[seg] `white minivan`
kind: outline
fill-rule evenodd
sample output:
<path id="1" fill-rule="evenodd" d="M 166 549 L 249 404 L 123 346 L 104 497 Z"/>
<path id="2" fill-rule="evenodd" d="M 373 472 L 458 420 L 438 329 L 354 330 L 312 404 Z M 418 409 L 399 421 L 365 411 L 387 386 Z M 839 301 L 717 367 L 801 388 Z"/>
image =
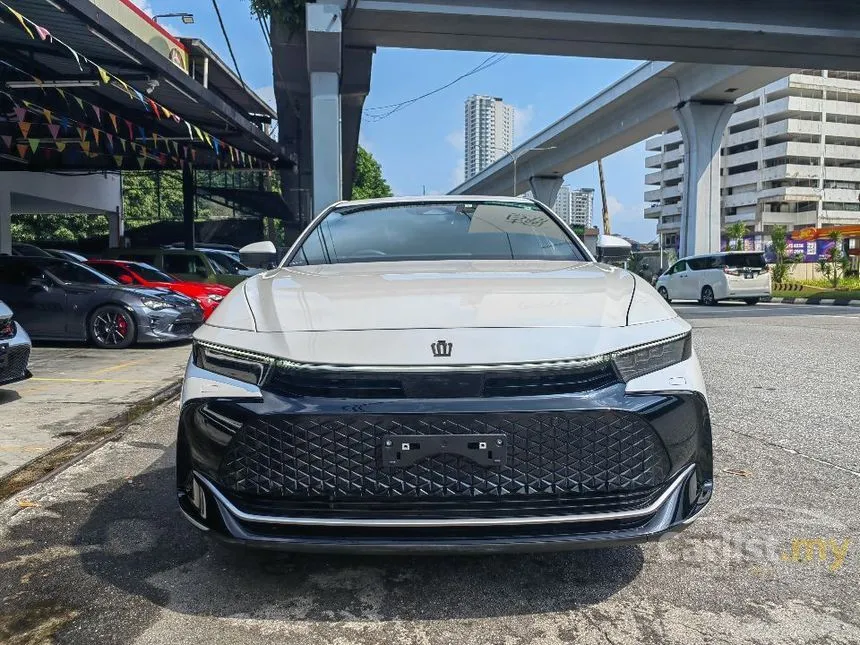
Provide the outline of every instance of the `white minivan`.
<path id="1" fill-rule="evenodd" d="M 770 273 L 762 252 L 724 252 L 705 255 L 693 256 L 679 260 L 658 278 L 656 285 L 658 292 L 670 303 L 673 299 L 684 300 L 697 300 L 700 304 L 713 305 L 719 301 L 727 299 L 742 300 L 750 305 L 755 305 L 763 298 L 769 298 L 772 294 Z"/>

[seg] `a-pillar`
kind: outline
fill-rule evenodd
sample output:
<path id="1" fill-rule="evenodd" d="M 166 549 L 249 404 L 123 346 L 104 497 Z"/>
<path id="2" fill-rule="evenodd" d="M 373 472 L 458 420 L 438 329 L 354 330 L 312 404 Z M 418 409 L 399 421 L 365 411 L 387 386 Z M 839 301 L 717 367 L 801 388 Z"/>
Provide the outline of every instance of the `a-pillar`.
<path id="1" fill-rule="evenodd" d="M 721 238 L 721 168 L 720 151 L 724 131 L 735 108 L 734 104 L 714 104 L 694 102 L 688 102 L 674 111 L 683 138 L 684 155 L 683 194 L 680 225 L 680 257 L 719 251 Z"/>
<path id="2" fill-rule="evenodd" d="M 529 184 L 534 199 L 552 208 L 554 204 L 559 190 L 563 182 L 563 178 L 554 176 L 533 176 L 529 178 Z"/>
<path id="3" fill-rule="evenodd" d="M 0 189 L 0 255 L 11 255 L 11 246 L 12 242 L 11 235 L 11 216 L 12 212 L 11 199 L 11 192 L 8 190 Z"/>
<path id="4" fill-rule="evenodd" d="M 306 39 L 308 71 L 310 80 L 313 184 L 312 202 L 314 215 L 318 214 L 328 206 L 342 198 L 342 150 L 340 82 L 342 59 L 342 4 L 306 3 Z"/>
<path id="5" fill-rule="evenodd" d="M 124 220 L 121 206 L 118 207 L 114 213 L 105 213 L 108 219 L 109 229 L 109 248 L 120 248 L 122 245 L 122 239 L 124 235 Z"/>
<path id="6" fill-rule="evenodd" d="M 191 164 L 187 162 L 183 164 L 182 175 L 183 211 L 183 238 L 185 249 L 193 249 L 195 245 L 195 229 L 194 225 L 195 215 L 195 187 L 194 176 Z"/>

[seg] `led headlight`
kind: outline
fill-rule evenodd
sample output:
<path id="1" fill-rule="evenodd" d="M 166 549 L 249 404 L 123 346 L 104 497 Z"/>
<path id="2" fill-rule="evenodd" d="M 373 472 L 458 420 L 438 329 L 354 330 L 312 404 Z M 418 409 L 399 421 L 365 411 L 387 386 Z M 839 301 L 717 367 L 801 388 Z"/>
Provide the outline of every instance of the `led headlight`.
<path id="1" fill-rule="evenodd" d="M 263 382 L 275 360 L 273 357 L 237 349 L 195 341 L 192 350 L 194 364 L 202 369 L 245 382 L 258 385 Z"/>
<path id="2" fill-rule="evenodd" d="M 141 300 L 143 306 L 149 309 L 155 310 L 159 310 L 167 308 L 171 306 L 169 303 L 162 299 L 154 297 L 143 297 Z"/>
<path id="3" fill-rule="evenodd" d="M 225 297 L 219 294 L 210 294 L 208 297 L 211 301 L 216 302 L 221 302 L 223 299 Z"/>
<path id="4" fill-rule="evenodd" d="M 634 379 L 684 361 L 691 356 L 691 335 L 687 333 L 682 335 L 612 353 L 612 360 L 618 374 L 624 382 L 628 382 Z"/>

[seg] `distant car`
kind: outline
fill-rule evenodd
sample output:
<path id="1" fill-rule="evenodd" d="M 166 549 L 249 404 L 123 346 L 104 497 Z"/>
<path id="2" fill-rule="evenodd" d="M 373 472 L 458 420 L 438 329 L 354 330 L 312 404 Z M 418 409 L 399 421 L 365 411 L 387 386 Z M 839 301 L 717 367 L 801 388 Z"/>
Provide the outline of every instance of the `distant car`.
<path id="1" fill-rule="evenodd" d="M 44 257 L 55 257 L 43 249 L 35 245 L 24 243 L 16 243 L 12 245 L 12 255 L 17 256 Z"/>
<path id="2" fill-rule="evenodd" d="M 31 374 L 28 369 L 28 363 L 31 350 L 31 342 L 29 336 L 21 325 L 15 321 L 12 310 L 2 301 L 0 301 L 0 386 L 9 384 L 30 378 Z"/>
<path id="3" fill-rule="evenodd" d="M 74 262 L 79 262 L 83 263 L 87 261 L 87 257 L 81 254 L 72 251 L 60 249 L 46 249 L 47 253 L 52 256 L 61 259 L 63 259 Z"/>
<path id="4" fill-rule="evenodd" d="M 183 281 L 202 282 L 220 284 L 230 287 L 236 286 L 244 280 L 245 276 L 232 273 L 225 267 L 202 251 L 198 250 L 148 248 L 110 249 L 101 255 L 106 259 L 117 259 L 145 263 Z"/>
<path id="5" fill-rule="evenodd" d="M 714 305 L 723 300 L 741 300 L 750 305 L 755 305 L 763 298 L 772 296 L 770 273 L 762 252 L 725 252 L 689 257 L 679 260 L 657 279 L 656 288 L 666 301 L 679 300 L 696 300 L 701 304 Z"/>
<path id="6" fill-rule="evenodd" d="M 233 274 L 248 277 L 255 275 L 263 271 L 263 269 L 257 268 L 251 268 L 243 264 L 238 257 L 234 257 L 235 254 L 217 249 L 212 249 L 205 248 L 200 249 L 210 258 Z"/>
<path id="7" fill-rule="evenodd" d="M 180 293 L 192 298 L 200 305 L 203 310 L 204 319 L 208 317 L 229 292 L 230 288 L 223 285 L 184 281 L 179 280 L 147 264 L 120 260 L 97 259 L 86 261 L 87 265 L 123 284 L 153 288 L 163 288 Z"/>
<path id="8" fill-rule="evenodd" d="M 203 322 L 203 311 L 195 301 L 183 295 L 165 290 L 124 286 L 109 277 L 82 264 L 52 258 L 1 256 L 0 261 L 0 297 L 13 309 L 17 320 L 24 324 L 33 339 L 89 341 L 100 348 L 125 348 L 136 342 L 168 342 L 188 339 L 196 328 Z"/>

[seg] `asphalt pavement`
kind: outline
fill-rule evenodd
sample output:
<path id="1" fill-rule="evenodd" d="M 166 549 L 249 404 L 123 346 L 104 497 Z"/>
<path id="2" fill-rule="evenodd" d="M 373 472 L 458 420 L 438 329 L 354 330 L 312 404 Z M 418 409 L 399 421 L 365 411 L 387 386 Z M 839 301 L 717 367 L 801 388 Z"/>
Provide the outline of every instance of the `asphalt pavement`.
<path id="1" fill-rule="evenodd" d="M 715 308 L 681 305 L 676 309 L 695 326 L 695 341 L 709 386 L 715 438 L 716 494 L 704 517 L 678 538 L 655 544 L 546 555 L 503 555 L 479 557 L 330 557 L 236 551 L 212 544 L 182 519 L 175 506 L 172 477 L 172 448 L 178 404 L 172 401 L 144 417 L 121 436 L 63 471 L 0 505 L 0 643 L 256 644 L 261 642 L 300 644 L 557 644 L 859 643 L 860 635 L 860 442 L 856 427 L 860 404 L 855 384 L 860 356 L 860 312 L 835 307 L 723 305 Z"/>

